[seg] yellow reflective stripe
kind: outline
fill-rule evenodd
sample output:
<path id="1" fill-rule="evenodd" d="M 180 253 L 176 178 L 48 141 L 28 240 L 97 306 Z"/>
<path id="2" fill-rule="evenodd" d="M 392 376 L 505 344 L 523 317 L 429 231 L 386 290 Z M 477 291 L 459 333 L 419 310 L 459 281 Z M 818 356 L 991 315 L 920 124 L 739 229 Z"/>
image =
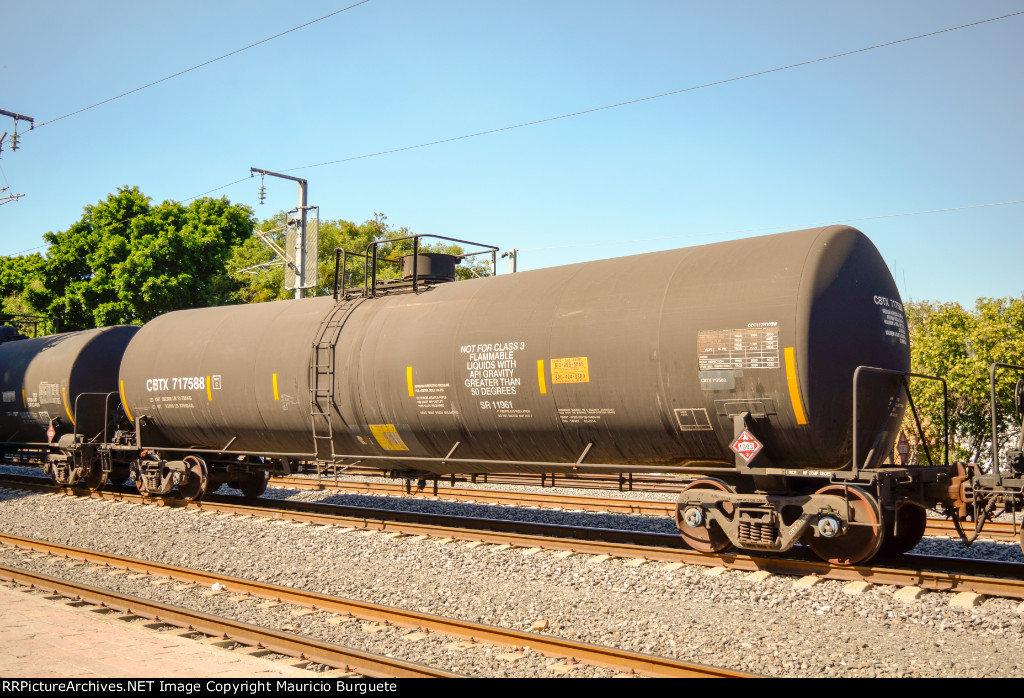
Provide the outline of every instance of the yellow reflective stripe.
<path id="1" fill-rule="evenodd" d="M 122 405 L 129 419 L 133 422 L 135 421 L 130 412 L 128 407 L 124 389 L 124 382 L 123 379 L 120 383 L 120 393 Z"/>
<path id="2" fill-rule="evenodd" d="M 791 400 L 796 420 L 799 425 L 807 425 L 807 420 L 803 407 L 796 372 L 795 352 L 793 347 L 786 347 L 784 351 L 785 357 L 787 381 Z"/>
<path id="3" fill-rule="evenodd" d="M 545 371 L 544 360 L 542 359 L 537 361 L 538 381 L 540 394 L 546 394 L 547 392 L 545 377 Z"/>
<path id="4" fill-rule="evenodd" d="M 22 390 L 21 392 L 23 404 L 23 407 L 27 409 L 27 403 L 25 390 Z"/>
<path id="5" fill-rule="evenodd" d="M 208 398 L 208 401 L 212 401 L 211 382 L 211 377 L 206 375 L 206 390 Z"/>
<path id="6" fill-rule="evenodd" d="M 278 386 L 278 373 L 272 374 L 273 392 L 275 401 L 280 399 L 279 395 Z"/>
<path id="7" fill-rule="evenodd" d="M 406 376 L 407 378 L 408 395 L 411 397 L 414 397 L 413 372 L 412 366 L 407 366 Z"/>
<path id="8" fill-rule="evenodd" d="M 61 387 L 62 392 L 63 404 L 65 408 L 67 414 L 73 426 L 75 425 L 75 422 L 69 407 L 66 388 Z"/>

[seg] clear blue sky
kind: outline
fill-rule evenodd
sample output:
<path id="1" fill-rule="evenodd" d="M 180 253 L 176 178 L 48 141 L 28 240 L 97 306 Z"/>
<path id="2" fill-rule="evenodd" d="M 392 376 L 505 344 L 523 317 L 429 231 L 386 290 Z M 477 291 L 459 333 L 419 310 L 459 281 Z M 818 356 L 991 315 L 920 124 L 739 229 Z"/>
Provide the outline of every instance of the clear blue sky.
<path id="1" fill-rule="evenodd" d="M 91 205 L 124 185 L 137 185 L 155 201 L 185 200 L 247 176 L 251 166 L 279 171 L 489 130 L 715 82 L 1024 10 L 1024 0 L 800 1 L 671 2 L 667 1 L 524 0 L 517 2 L 374 0 L 200 69 L 25 134 L 19 152 L 2 152 L 0 184 L 25 197 L 0 206 L 0 255 L 40 246 L 42 233 L 66 229 Z M 533 126 L 385 155 L 289 172 L 310 180 L 310 200 L 325 218 L 364 221 L 380 211 L 397 227 L 520 248 L 520 270 L 731 239 L 836 221 L 1024 200 L 1024 79 L 1024 14 L 1007 19 L 774 73 Z M 9 4 L 0 17 L 0 107 L 45 122 L 232 51 L 346 6 L 349 2 L 82 2 L 41 0 Z M 1024 286 L 1024 203 L 853 222 L 878 244 L 905 298 L 972 302 L 979 296 L 1021 296 Z M 260 219 L 296 205 L 293 183 L 267 179 L 267 204 L 257 204 L 258 177 L 214 192 L 253 207 Z M 12 120 L 0 116 L 0 133 L 11 130 Z"/>

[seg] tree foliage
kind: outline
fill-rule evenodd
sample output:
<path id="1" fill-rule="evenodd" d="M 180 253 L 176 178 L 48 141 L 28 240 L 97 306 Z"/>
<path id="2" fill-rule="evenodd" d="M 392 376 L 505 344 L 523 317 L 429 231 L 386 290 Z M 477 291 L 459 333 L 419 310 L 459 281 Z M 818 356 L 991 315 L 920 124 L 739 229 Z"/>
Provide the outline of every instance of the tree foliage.
<path id="1" fill-rule="evenodd" d="M 236 285 L 224 268 L 233 248 L 250 237 L 254 223 L 250 208 L 231 204 L 225 199 L 200 198 L 187 205 L 167 200 L 155 208 L 138 187 L 123 187 L 97 204 L 85 207 L 83 217 L 65 231 L 43 235 L 50 246 L 39 267 L 39 287 L 26 290 L 26 298 L 36 310 L 61 318 L 64 329 L 70 330 L 117 324 L 141 324 L 169 310 L 229 303 Z"/>
<path id="2" fill-rule="evenodd" d="M 31 255 L 7 257 L 0 258 L 0 310 L 6 314 L 30 314 L 35 311 L 29 304 L 25 297 L 27 291 L 33 289 L 37 291 L 42 288 L 39 276 L 43 260 L 41 254 L 35 253 Z"/>
<path id="3" fill-rule="evenodd" d="M 168 200 L 157 206 L 136 187 L 123 187 L 94 205 L 85 206 L 83 216 L 64 231 L 43 235 L 50 247 L 45 254 L 0 259 L 0 313 L 41 314 L 57 318 L 65 331 L 115 324 L 141 324 L 162 313 L 177 309 L 292 298 L 295 292 L 284 289 L 284 268 L 272 250 L 252 234 L 257 224 L 250 209 L 221 199 L 201 198 L 187 205 Z M 386 241 L 413 235 L 406 227 L 392 228 L 383 214 L 377 214 L 360 225 L 344 220 L 324 220 L 319 225 L 318 261 L 319 283 L 308 295 L 332 294 L 336 247 L 362 254 L 372 241 L 385 241 L 379 248 L 378 257 L 395 259 L 412 252 L 412 240 Z M 481 257 L 466 258 L 456 270 L 458 279 L 489 275 L 491 265 Z M 344 279 L 349 288 L 361 286 L 365 277 L 363 257 L 349 256 Z M 258 223 L 281 247 L 285 247 L 285 212 Z M 402 272 L 398 265 L 381 262 L 377 278 L 397 278 Z M 424 252 L 464 253 L 458 245 L 436 244 L 422 246 Z"/>
<path id="4" fill-rule="evenodd" d="M 990 367 L 992 363 L 1024 364 L 1024 298 L 982 299 L 977 301 L 973 310 L 967 310 L 957 303 L 910 302 L 906 305 L 910 334 L 912 364 L 914 372 L 943 377 L 948 382 L 949 432 L 952 452 L 951 457 L 975 462 L 987 460 L 991 442 Z M 913 385 L 915 402 L 922 416 L 929 440 L 936 447 L 940 446 L 942 423 L 942 386 L 932 381 L 914 380 Z M 1011 419 L 1013 389 L 1020 375 L 1005 371 L 997 374 L 997 396 L 1002 423 L 1000 427 L 1000 444 L 1016 436 L 1018 425 Z M 904 427 L 909 435 L 917 431 L 909 414 Z"/>

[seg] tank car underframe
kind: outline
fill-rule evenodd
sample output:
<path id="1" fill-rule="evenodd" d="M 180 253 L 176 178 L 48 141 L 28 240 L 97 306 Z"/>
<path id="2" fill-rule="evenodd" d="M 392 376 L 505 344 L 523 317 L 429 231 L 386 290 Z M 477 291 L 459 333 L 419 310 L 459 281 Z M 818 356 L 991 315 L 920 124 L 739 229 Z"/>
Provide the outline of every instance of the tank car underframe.
<path id="1" fill-rule="evenodd" d="M 863 373 L 874 373 L 898 376 L 913 411 L 913 403 L 906 379 L 909 373 L 861 366 L 853 373 L 853 459 L 846 469 L 834 471 L 787 467 L 784 462 L 774 462 L 759 440 L 757 423 L 748 412 L 733 415 L 734 467 L 702 471 L 712 476 L 695 481 L 681 492 L 675 517 L 682 537 L 696 549 L 715 553 L 731 545 L 741 549 L 784 552 L 800 542 L 808 544 L 818 556 L 835 564 L 851 565 L 866 561 L 878 553 L 901 554 L 913 548 L 924 534 L 925 510 L 942 503 L 952 507 L 959 499 L 962 481 L 955 478 L 960 471 L 954 466 L 885 467 L 871 466 L 878 461 L 875 450 L 884 437 L 885 426 L 899 402 L 895 398 L 866 458 L 861 461 L 857 434 L 857 388 Z M 921 426 L 914 410 L 915 422 Z"/>
<path id="2" fill-rule="evenodd" d="M 932 376 L 862 365 L 855 369 L 852 379 L 852 457 L 848 468 L 836 471 L 790 468 L 765 454 L 757 437 L 758 428 L 748 413 L 734 415 L 734 476 L 745 495 L 712 492 L 692 485 L 681 493 L 677 513 L 677 523 L 684 538 L 693 537 L 696 527 L 717 528 L 718 536 L 743 549 L 785 551 L 800 541 L 809 545 L 819 557 L 836 564 L 855 564 L 869 559 L 878 553 L 901 554 L 915 547 L 923 535 L 926 521 L 925 510 L 941 503 L 952 508 L 959 500 L 963 484 L 955 478 L 960 471 L 948 465 L 948 447 L 943 451 L 943 466 L 933 465 L 931 453 L 927 451 L 928 467 L 882 467 L 880 461 L 891 422 L 899 419 L 903 408 L 902 394 L 910 408 L 922 443 L 926 443 L 908 381 L 909 376 L 941 383 L 945 401 L 946 381 Z M 868 374 L 894 380 L 898 386 L 889 401 L 889 409 L 874 435 L 866 456 L 861 449 L 858 401 L 865 378 Z"/>
<path id="3" fill-rule="evenodd" d="M 177 489 L 182 497 L 190 501 L 199 501 L 225 483 L 242 492 L 248 499 L 257 498 L 265 492 L 271 474 L 291 474 L 289 457 L 272 458 L 264 454 L 249 454 L 192 450 L 162 449 L 158 450 L 134 449 L 134 456 L 129 465 L 129 476 L 141 494 L 152 496 L 164 496 Z"/>
<path id="4" fill-rule="evenodd" d="M 848 470 L 818 471 L 780 467 L 756 449 L 753 455 L 737 453 L 733 469 L 702 470 L 708 476 L 691 484 L 680 495 L 676 517 L 682 536 L 695 547 L 712 553 L 730 545 L 751 550 L 784 551 L 801 541 L 810 545 L 818 555 L 838 564 L 853 564 L 870 559 L 875 553 L 901 554 L 913 548 L 923 535 L 926 522 L 925 510 L 941 505 L 949 513 L 964 544 L 972 545 L 989 519 L 1002 509 L 1013 514 L 1024 508 L 1024 378 L 1018 381 L 1014 394 L 1017 422 L 1021 422 L 1015 448 L 1008 448 L 1001 467 L 996 438 L 999 422 L 996 395 L 996 369 L 1003 368 L 1024 373 L 1022 365 L 992 364 L 991 369 L 992 458 L 990 472 L 985 472 L 976 464 L 948 463 L 948 432 L 943 428 L 944 464 L 912 467 L 871 467 L 881 433 L 863 461 L 857 438 L 857 386 L 860 376 L 867 372 L 900 376 L 922 444 L 926 442 L 906 379 L 911 376 L 941 381 L 935 377 L 860 366 L 854 374 L 853 458 Z M 748 413 L 734 417 L 734 436 L 757 434 Z M 755 458 L 763 467 L 751 467 Z M 974 530 L 965 530 L 968 520 Z M 1024 550 L 1024 531 L 1020 543 Z"/>
<path id="5" fill-rule="evenodd" d="M 31 467 L 39 467 L 57 483 L 63 486 L 75 486 L 94 477 L 93 471 L 100 472 L 100 464 L 93 465 L 96 457 L 94 448 L 90 453 L 84 453 L 80 446 L 66 451 L 49 442 L 42 443 L 7 443 L 0 446 L 0 462 L 15 465 Z"/>
<path id="6" fill-rule="evenodd" d="M 124 442 L 130 438 L 130 432 L 117 432 L 111 443 L 83 442 L 81 435 L 73 434 L 62 435 L 55 447 L 47 455 L 43 471 L 51 476 L 58 485 L 71 487 L 82 484 L 92 491 L 100 490 L 109 480 L 122 481 L 128 476 L 130 459 L 134 456 L 134 450 Z"/>
<path id="7" fill-rule="evenodd" d="M 44 465 L 47 456 L 53 449 L 53 443 L 33 443 L 9 442 L 0 444 L 0 462 L 17 466 L 36 467 Z"/>
<path id="8" fill-rule="evenodd" d="M 960 495 L 957 506 L 952 510 L 952 517 L 956 528 L 965 545 L 970 545 L 978 538 L 986 521 L 997 512 L 998 507 L 1014 515 L 1024 509 L 1024 366 L 1002 363 L 992 363 L 990 367 L 990 414 L 992 434 L 991 445 L 991 462 L 986 470 L 974 464 L 960 465 L 958 476 L 960 484 Z M 1000 418 L 997 396 L 997 372 L 1001 369 L 1011 371 L 1020 376 L 1013 391 L 1014 420 L 1017 427 L 1017 439 L 1013 447 L 1007 446 L 1000 458 L 998 434 L 1000 425 L 1006 423 Z M 1020 545 L 1024 551 L 1024 528 L 1020 533 Z M 965 523 L 970 523 L 973 530 L 966 530 Z"/>
<path id="9" fill-rule="evenodd" d="M 717 478 L 703 477 L 685 488 L 679 497 L 676 518 L 680 533 L 694 547 L 705 552 L 716 552 L 727 546 L 701 547 L 700 541 L 718 539 L 741 549 L 784 552 L 800 542 L 811 544 L 817 553 L 837 564 L 855 564 L 869 558 L 881 550 L 887 539 L 892 539 L 893 553 L 905 552 L 916 545 L 923 533 L 917 513 L 948 500 L 950 468 L 921 467 L 876 469 L 854 476 L 848 471 L 813 473 L 806 471 L 751 468 L 740 474 L 735 470 L 716 472 Z M 859 559 L 845 550 L 850 545 L 842 540 L 851 534 L 862 540 L 854 547 L 864 556 Z M 723 483 L 727 488 L 706 486 L 710 482 Z M 772 492 L 760 488 L 773 483 Z M 833 554 L 833 550 L 844 550 L 844 554 Z"/>

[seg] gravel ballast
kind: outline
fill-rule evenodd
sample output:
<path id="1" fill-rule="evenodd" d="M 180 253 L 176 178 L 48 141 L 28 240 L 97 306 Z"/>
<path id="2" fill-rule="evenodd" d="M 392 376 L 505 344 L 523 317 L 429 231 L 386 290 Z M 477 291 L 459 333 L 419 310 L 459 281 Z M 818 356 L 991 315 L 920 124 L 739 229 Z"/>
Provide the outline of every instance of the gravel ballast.
<path id="1" fill-rule="evenodd" d="M 753 582 L 745 572 L 710 573 L 706 567 L 610 560 L 598 563 L 589 555 L 570 556 L 450 542 L 287 523 L 81 498 L 0 490 L 0 526 L 5 533 L 361 600 L 522 630 L 543 619 L 549 623 L 543 633 L 759 674 L 789 676 L 1022 676 L 1024 667 L 1019 648 L 1024 637 L 1024 621 L 1014 600 L 992 598 L 966 610 L 952 606 L 953 594 L 931 592 L 911 604 L 894 598 L 894 587 L 873 587 L 861 595 L 846 594 L 844 582 L 824 581 L 809 588 L 797 588 L 792 577 L 772 576 Z M 390 654 L 476 676 L 608 676 L 614 672 L 584 665 L 571 666 L 527 651 L 513 658 L 507 648 L 451 648 L 452 638 L 432 637 L 412 642 L 401 639 L 409 630 L 390 628 L 366 631 L 361 622 L 332 622 L 321 614 L 294 616 L 292 607 L 258 608 L 259 604 L 135 581 L 82 566 L 74 568 L 74 579 L 279 628 L 382 654 Z M 54 574 L 67 563 L 1 550 L 2 563 Z M 966 550 L 1021 562 L 1017 544 L 984 542 Z M 927 548 L 962 548 L 958 542 L 927 538 L 917 551 Z M 272 490 L 269 496 L 307 498 L 314 494 Z M 570 513 L 528 509 L 553 521 Z M 660 523 L 658 517 L 615 517 Z M 477 507 L 511 513 L 510 507 Z M 416 502 L 447 507 L 450 503 Z"/>

